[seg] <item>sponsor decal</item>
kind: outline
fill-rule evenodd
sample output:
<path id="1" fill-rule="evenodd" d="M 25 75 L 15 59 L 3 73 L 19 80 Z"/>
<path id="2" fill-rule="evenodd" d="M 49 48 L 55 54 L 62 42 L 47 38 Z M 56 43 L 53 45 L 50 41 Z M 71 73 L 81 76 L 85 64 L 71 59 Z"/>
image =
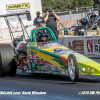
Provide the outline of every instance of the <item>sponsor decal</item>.
<path id="1" fill-rule="evenodd" d="M 36 56 L 35 56 L 32 58 L 36 59 Z"/>
<path id="2" fill-rule="evenodd" d="M 49 70 L 48 67 L 45 67 L 45 70 Z"/>
<path id="3" fill-rule="evenodd" d="M 28 67 L 24 66 L 24 70 L 27 70 L 27 68 Z"/>
<path id="4" fill-rule="evenodd" d="M 37 55 L 37 52 L 34 52 L 34 55 Z"/>
<path id="5" fill-rule="evenodd" d="M 95 53 L 100 53 L 100 39 L 94 39 L 94 47 Z"/>
<path id="6" fill-rule="evenodd" d="M 24 3 L 20 4 L 16 4 L 10 5 L 6 5 L 6 9 L 9 10 L 22 9 L 30 8 L 30 7 L 29 3 Z"/>
<path id="7" fill-rule="evenodd" d="M 41 66 L 41 69 L 44 70 L 45 70 L 45 66 Z"/>
<path id="8" fill-rule="evenodd" d="M 32 63 L 32 66 L 35 67 L 35 65 L 36 64 Z"/>
<path id="9" fill-rule="evenodd" d="M 59 71 L 60 70 L 56 68 L 55 71 Z"/>
<path id="10" fill-rule="evenodd" d="M 32 55 L 29 55 L 29 58 L 32 59 Z"/>
<path id="11" fill-rule="evenodd" d="M 30 63 L 29 65 L 29 69 L 31 69 Z"/>
<path id="12" fill-rule="evenodd" d="M 26 72 L 31 73 L 32 71 L 31 70 L 27 70 Z"/>
<path id="13" fill-rule="evenodd" d="M 31 64 L 33 61 L 34 60 L 30 60 Z"/>
<path id="14" fill-rule="evenodd" d="M 40 61 L 42 59 L 40 57 L 36 57 L 36 59 Z"/>
<path id="15" fill-rule="evenodd" d="M 39 60 L 38 65 L 43 65 L 43 62 L 40 62 Z"/>
<path id="16" fill-rule="evenodd" d="M 41 66 L 37 66 L 38 69 L 41 70 Z"/>
<path id="17" fill-rule="evenodd" d="M 34 53 L 35 52 L 31 51 L 31 55 L 34 55 Z"/>
<path id="18" fill-rule="evenodd" d="M 86 38 L 86 44 L 88 56 L 90 54 L 94 54 L 93 45 L 93 38 L 91 36 L 90 38 Z"/>
<path id="19" fill-rule="evenodd" d="M 47 62 L 46 58 L 44 61 L 45 62 Z"/>
<path id="20" fill-rule="evenodd" d="M 35 59 L 34 62 L 35 63 L 37 64 L 37 61 Z"/>
<path id="21" fill-rule="evenodd" d="M 44 66 L 46 66 L 48 65 L 44 63 Z"/>

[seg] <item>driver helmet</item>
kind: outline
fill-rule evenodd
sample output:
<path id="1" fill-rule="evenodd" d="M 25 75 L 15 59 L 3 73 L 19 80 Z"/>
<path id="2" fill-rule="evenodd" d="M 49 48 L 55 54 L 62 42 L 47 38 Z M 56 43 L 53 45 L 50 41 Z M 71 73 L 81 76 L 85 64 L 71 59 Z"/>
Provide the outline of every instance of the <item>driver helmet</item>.
<path id="1" fill-rule="evenodd" d="M 40 31 L 38 34 L 38 41 L 41 42 L 45 42 L 46 41 L 48 36 L 47 32 L 43 31 Z"/>

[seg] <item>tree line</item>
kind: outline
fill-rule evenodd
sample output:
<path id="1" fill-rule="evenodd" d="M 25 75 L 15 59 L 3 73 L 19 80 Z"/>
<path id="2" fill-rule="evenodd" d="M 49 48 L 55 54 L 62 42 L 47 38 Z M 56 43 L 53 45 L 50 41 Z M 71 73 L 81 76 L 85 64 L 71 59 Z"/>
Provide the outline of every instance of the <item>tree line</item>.
<path id="1" fill-rule="evenodd" d="M 99 7 L 99 0 L 41 0 L 42 2 L 42 6 L 43 12 L 47 12 L 46 11 L 48 7 L 52 7 L 52 9 L 56 12 L 67 11 L 71 10 L 75 10 L 77 6 L 78 7 L 89 7 L 87 6 Z"/>

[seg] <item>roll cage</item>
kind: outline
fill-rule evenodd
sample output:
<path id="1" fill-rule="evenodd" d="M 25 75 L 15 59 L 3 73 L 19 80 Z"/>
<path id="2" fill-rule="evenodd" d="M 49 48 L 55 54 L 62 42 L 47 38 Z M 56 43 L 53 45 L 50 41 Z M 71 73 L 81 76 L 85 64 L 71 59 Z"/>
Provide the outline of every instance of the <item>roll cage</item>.
<path id="1" fill-rule="evenodd" d="M 36 40 L 36 35 L 39 30 L 48 30 L 50 32 L 51 36 L 52 37 L 47 39 L 52 39 L 54 41 L 58 40 L 57 39 L 52 29 L 48 27 L 43 27 L 41 28 L 33 29 L 31 33 L 30 40 L 30 42 L 36 42 L 37 38 Z M 34 36 L 34 37 L 33 38 L 33 36 Z"/>

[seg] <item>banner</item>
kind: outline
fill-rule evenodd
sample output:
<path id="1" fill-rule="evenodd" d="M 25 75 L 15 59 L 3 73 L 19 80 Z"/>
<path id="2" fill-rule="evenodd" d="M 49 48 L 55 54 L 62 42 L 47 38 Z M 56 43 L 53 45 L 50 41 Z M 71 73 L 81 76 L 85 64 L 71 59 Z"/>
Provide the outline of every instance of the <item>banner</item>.
<path id="1" fill-rule="evenodd" d="M 23 9 L 30 8 L 30 7 L 29 3 L 23 3 L 21 4 L 16 4 L 10 5 L 6 5 L 7 10 L 12 10 L 19 9 Z"/>
<path id="2" fill-rule="evenodd" d="M 87 47 L 86 45 L 86 50 L 88 55 L 95 55 L 100 56 L 100 36 L 97 37 L 95 36 L 93 37 L 86 38 L 86 43 Z"/>
<path id="3" fill-rule="evenodd" d="M 73 50 L 74 51 L 75 51 L 88 57 L 99 57 L 100 59 L 100 36 L 62 36 L 64 37 L 59 37 L 59 41 L 65 46 Z"/>
<path id="4" fill-rule="evenodd" d="M 65 46 L 73 50 L 74 51 L 75 51 L 81 54 L 84 54 L 84 38 L 82 37 L 78 38 L 80 37 L 74 36 L 66 36 L 62 37 L 59 37 L 59 41 Z"/>

